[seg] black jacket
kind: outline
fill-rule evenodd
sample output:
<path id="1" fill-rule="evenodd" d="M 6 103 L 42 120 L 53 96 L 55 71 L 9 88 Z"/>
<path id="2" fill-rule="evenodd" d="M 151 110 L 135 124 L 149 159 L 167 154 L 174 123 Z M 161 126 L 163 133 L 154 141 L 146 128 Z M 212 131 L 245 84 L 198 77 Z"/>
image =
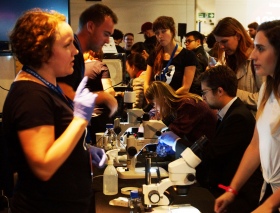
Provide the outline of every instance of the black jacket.
<path id="1" fill-rule="evenodd" d="M 206 53 L 206 51 L 205 51 L 203 46 L 200 46 L 193 50 L 193 51 L 195 54 L 198 60 L 198 64 L 197 69 L 198 74 L 200 74 L 205 71 L 207 66 L 208 66 L 208 57 Z"/>
<path id="2" fill-rule="evenodd" d="M 205 51 L 203 46 L 200 46 L 195 49 L 191 51 L 194 52 L 196 56 L 197 61 L 196 70 L 194 78 L 193 83 L 190 89 L 190 92 L 193 93 L 200 95 L 201 89 L 201 84 L 199 80 L 199 75 L 205 71 L 207 66 L 208 66 L 208 57 Z"/>
<path id="3" fill-rule="evenodd" d="M 255 119 L 251 112 L 247 108 L 245 104 L 238 98 L 237 98 L 230 107 L 218 127 L 217 127 L 214 139 L 206 146 L 201 155 L 202 163 L 196 168 L 197 172 L 197 179 L 200 185 L 209 189 L 215 197 L 220 196 L 224 191 L 218 188 L 218 184 L 229 185 L 238 167 L 244 153 L 252 138 L 255 125 Z M 239 212 L 246 212 L 245 204 L 249 209 L 257 207 L 260 191 L 263 180 L 260 170 L 258 169 L 251 177 L 240 191 L 238 197 L 242 203 L 244 211 L 236 211 Z M 181 152 L 185 149 L 177 142 L 176 148 L 176 152 Z M 231 207 L 237 208 L 241 206 L 235 204 Z M 237 210 L 233 210 L 232 212 Z"/>

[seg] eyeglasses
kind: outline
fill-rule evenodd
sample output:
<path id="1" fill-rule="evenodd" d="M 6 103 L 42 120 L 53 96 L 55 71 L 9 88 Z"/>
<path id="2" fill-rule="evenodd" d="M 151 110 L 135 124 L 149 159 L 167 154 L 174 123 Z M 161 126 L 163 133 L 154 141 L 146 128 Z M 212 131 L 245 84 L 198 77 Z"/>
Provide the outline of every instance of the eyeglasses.
<path id="1" fill-rule="evenodd" d="M 211 88 L 209 89 L 201 90 L 201 95 L 204 96 L 207 92 L 213 90 L 211 91 L 218 89 L 216 88 Z"/>
<path id="2" fill-rule="evenodd" d="M 197 41 L 195 40 L 187 40 L 183 43 L 186 44 L 188 44 L 194 41 Z"/>

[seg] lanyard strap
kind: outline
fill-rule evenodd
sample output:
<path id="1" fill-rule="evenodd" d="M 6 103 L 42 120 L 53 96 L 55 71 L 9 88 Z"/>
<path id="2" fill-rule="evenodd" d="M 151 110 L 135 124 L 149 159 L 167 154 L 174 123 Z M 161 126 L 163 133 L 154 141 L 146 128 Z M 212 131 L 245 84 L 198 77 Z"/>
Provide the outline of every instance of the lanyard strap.
<path id="1" fill-rule="evenodd" d="M 164 70 L 163 69 L 163 74 L 164 74 L 168 71 L 168 67 L 169 67 L 174 57 L 176 51 L 178 47 L 178 44 L 176 44 L 175 48 L 174 48 L 170 58 Z"/>
<path id="2" fill-rule="evenodd" d="M 73 104 L 72 100 L 71 100 L 67 97 L 66 97 L 61 89 L 58 85 L 56 86 L 46 80 L 36 72 L 27 66 L 25 64 L 22 68 L 22 70 L 23 70 L 28 73 L 40 80 L 42 82 L 49 88 L 56 93 L 65 100 L 66 100 L 66 101 L 71 108 L 72 110 L 73 108 Z"/>

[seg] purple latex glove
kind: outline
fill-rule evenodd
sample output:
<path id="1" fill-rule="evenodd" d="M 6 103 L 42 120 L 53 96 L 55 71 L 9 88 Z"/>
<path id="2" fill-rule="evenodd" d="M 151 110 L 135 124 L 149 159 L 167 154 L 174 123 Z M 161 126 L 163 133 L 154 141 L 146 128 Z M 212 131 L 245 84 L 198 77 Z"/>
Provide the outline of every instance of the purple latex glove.
<path id="1" fill-rule="evenodd" d="M 164 143 L 172 147 L 173 147 L 173 145 L 176 141 L 180 139 L 180 137 L 176 135 L 176 134 L 171 131 L 167 131 L 167 132 L 162 133 L 160 137 L 159 138 L 159 142 Z"/>
<path id="2" fill-rule="evenodd" d="M 91 146 L 89 146 L 89 151 L 91 155 L 93 165 L 99 168 L 103 167 L 105 164 L 107 157 L 103 149 L 97 147 Z"/>
<path id="3" fill-rule="evenodd" d="M 95 105 L 95 101 L 98 95 L 95 93 L 90 92 L 88 88 L 85 88 L 86 84 L 88 80 L 88 77 L 84 77 L 80 84 L 79 85 L 76 91 L 76 94 L 74 98 L 74 116 L 82 118 L 88 121 L 91 119 L 93 110 Z"/>

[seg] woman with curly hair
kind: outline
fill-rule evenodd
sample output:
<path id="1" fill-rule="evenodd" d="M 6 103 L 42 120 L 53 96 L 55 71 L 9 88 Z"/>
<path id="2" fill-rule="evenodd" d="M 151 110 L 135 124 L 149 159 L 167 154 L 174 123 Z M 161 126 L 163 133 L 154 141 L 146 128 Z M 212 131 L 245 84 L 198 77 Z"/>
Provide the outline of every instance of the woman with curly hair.
<path id="1" fill-rule="evenodd" d="M 18 175 L 18 177 L 11 204 L 11 211 L 15 213 L 20 212 L 88 212 L 90 205 L 92 177 L 92 162 L 97 166 L 103 166 L 106 157 L 104 150 L 85 144 L 86 128 L 91 117 L 95 105 L 103 102 L 102 93 L 93 93 L 86 87 L 87 77 L 84 78 L 78 87 L 73 101 L 66 97 L 56 82 L 57 77 L 63 77 L 73 73 L 74 57 L 78 52 L 74 45 L 74 35 L 70 26 L 65 20 L 65 16 L 54 11 L 48 12 L 37 8 L 24 13 L 17 21 L 11 33 L 10 38 L 13 53 L 23 65 L 11 86 L 3 107 L 3 129 L 5 140 L 1 140 L 1 148 L 5 149 L 9 155 L 6 162 Z"/>

